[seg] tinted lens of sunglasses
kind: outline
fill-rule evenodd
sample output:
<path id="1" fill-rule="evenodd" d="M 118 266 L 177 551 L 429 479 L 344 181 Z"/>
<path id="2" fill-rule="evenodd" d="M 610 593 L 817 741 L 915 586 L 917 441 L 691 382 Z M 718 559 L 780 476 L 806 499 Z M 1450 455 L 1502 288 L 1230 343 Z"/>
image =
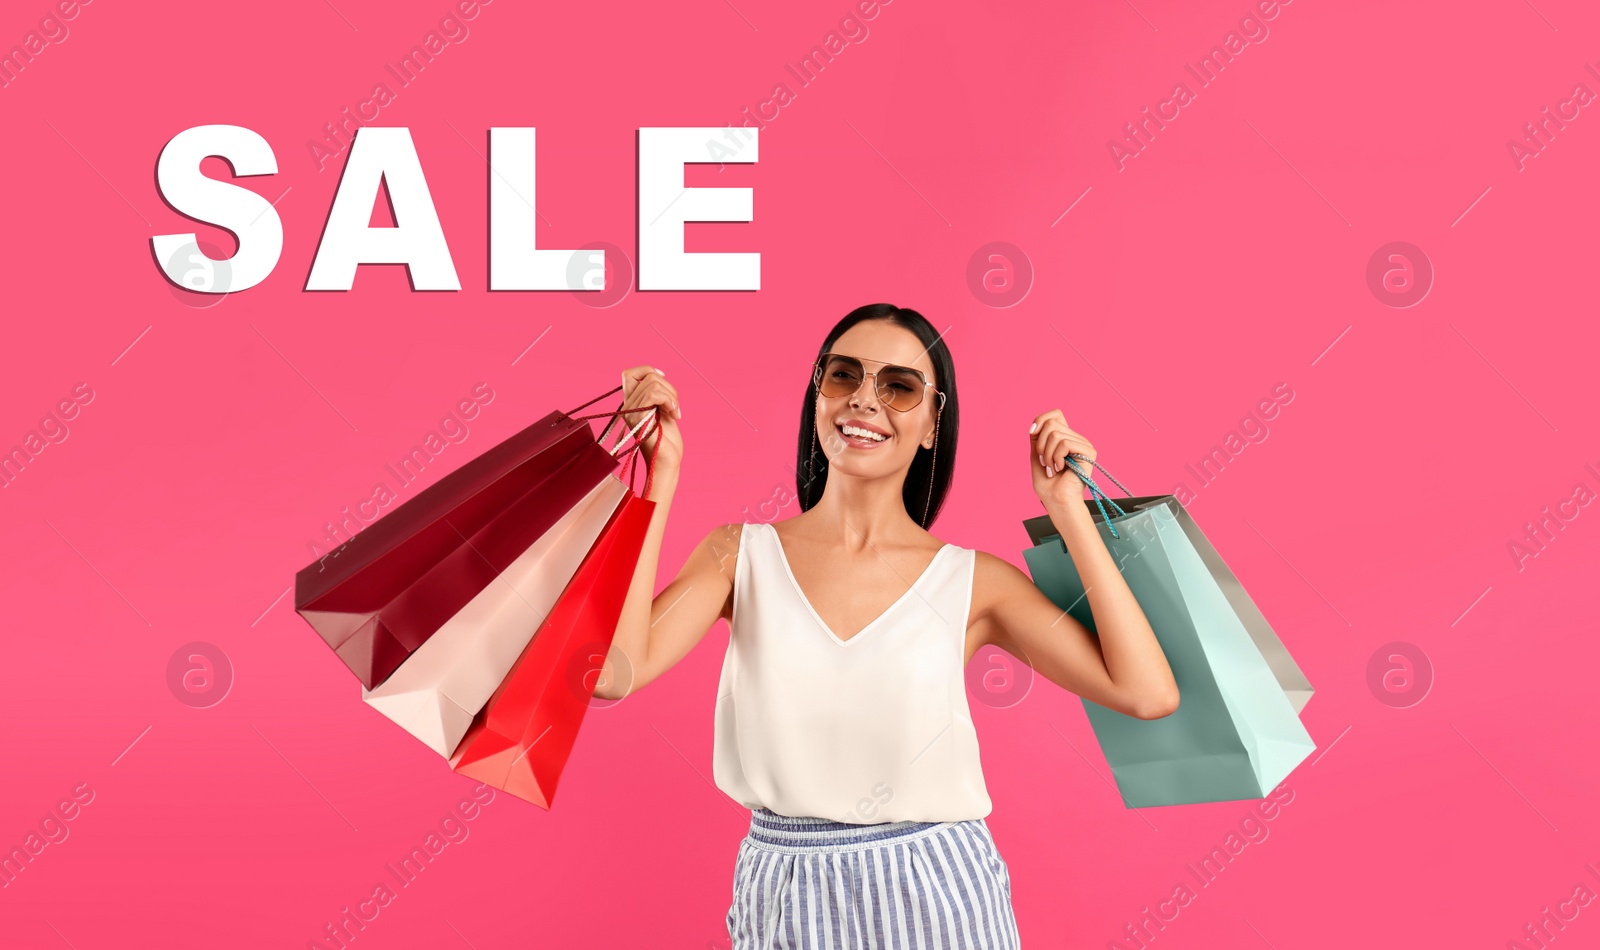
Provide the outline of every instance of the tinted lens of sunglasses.
<path id="1" fill-rule="evenodd" d="M 829 355 L 824 359 L 819 384 L 819 389 L 822 395 L 829 398 L 835 398 L 853 393 L 860 387 L 864 374 L 863 365 L 857 360 L 847 357 Z"/>
<path id="2" fill-rule="evenodd" d="M 905 367 L 885 365 L 874 376 L 877 396 L 885 405 L 900 411 L 912 409 L 921 402 L 926 389 L 922 376 L 916 371 Z M 830 355 L 825 359 L 818 389 L 824 397 L 834 398 L 851 394 L 859 389 L 865 372 L 860 361 L 850 357 Z"/>
<path id="3" fill-rule="evenodd" d="M 899 411 L 907 411 L 920 403 L 926 390 L 922 376 L 915 371 L 908 368 L 896 366 L 883 366 L 876 375 L 878 397 L 886 404 Z"/>

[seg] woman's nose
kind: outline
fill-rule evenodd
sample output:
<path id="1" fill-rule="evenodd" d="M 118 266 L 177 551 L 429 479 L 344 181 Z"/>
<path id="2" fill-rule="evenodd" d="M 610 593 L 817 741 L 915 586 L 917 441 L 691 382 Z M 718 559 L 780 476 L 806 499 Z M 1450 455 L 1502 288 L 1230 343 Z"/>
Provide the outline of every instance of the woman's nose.
<path id="1" fill-rule="evenodd" d="M 877 400 L 875 376 L 865 375 L 852 396 L 850 404 L 854 407 L 869 406 L 876 410 Z"/>

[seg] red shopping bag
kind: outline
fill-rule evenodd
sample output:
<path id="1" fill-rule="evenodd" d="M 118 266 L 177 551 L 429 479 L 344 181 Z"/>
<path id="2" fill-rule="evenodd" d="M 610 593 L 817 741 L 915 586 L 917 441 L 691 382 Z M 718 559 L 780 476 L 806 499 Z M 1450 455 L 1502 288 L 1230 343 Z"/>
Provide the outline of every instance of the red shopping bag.
<path id="1" fill-rule="evenodd" d="M 508 675 L 477 717 L 450 761 L 455 771 L 548 809 L 592 696 L 594 683 L 585 676 L 594 656 L 603 657 L 610 646 L 656 504 L 629 493 Z"/>
<path id="2" fill-rule="evenodd" d="M 619 465 L 616 457 L 599 444 L 587 419 L 617 416 L 617 412 L 578 416 L 556 410 L 439 480 L 295 575 L 295 608 L 369 690 L 376 686 Z M 620 386 L 571 412 L 615 393 Z"/>

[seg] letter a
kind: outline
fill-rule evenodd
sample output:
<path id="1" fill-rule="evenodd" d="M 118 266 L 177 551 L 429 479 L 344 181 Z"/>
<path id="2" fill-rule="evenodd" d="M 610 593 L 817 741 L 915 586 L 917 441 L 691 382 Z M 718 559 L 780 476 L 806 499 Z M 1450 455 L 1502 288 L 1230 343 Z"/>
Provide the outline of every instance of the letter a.
<path id="1" fill-rule="evenodd" d="M 355 136 L 305 290 L 350 290 L 359 263 L 397 263 L 406 264 L 414 290 L 460 290 L 460 285 L 409 130 L 404 127 L 362 127 Z M 387 186 L 397 226 L 372 228 L 367 226 L 382 183 Z"/>

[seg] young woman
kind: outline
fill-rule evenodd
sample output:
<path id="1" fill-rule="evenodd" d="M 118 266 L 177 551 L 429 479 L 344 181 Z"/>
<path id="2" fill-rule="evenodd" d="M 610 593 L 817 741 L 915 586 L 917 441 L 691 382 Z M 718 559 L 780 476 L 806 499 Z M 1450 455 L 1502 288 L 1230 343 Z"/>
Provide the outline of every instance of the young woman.
<path id="1" fill-rule="evenodd" d="M 699 543 L 670 585 L 653 597 L 661 542 L 682 459 L 679 394 L 659 370 L 644 365 L 623 372 L 624 408 L 655 407 L 661 426 L 645 443 L 658 451 L 650 496 L 657 506 L 596 695 L 615 700 L 650 683 L 686 655 L 719 617 L 729 620 L 731 633 L 715 712 L 714 775 L 718 787 L 752 811 L 751 828 L 738 849 L 728 925 L 734 948 L 1017 948 L 1009 874 L 983 819 L 990 811 L 962 670 L 980 646 L 994 643 L 1060 686 L 1108 708 L 1146 720 L 1170 714 L 1179 704 L 1176 683 L 1156 638 L 1098 534 L 1066 457 L 1094 460 L 1095 448 L 1054 408 L 1029 420 L 1027 455 L 1033 485 L 1086 585 L 1098 638 L 1045 597 L 1024 573 L 1000 558 L 939 540 L 928 532 L 952 480 L 959 407 L 951 353 L 927 320 L 915 311 L 875 303 L 847 314 L 819 347 L 802 406 L 796 478 L 801 514 L 779 522 L 720 526 Z"/>

